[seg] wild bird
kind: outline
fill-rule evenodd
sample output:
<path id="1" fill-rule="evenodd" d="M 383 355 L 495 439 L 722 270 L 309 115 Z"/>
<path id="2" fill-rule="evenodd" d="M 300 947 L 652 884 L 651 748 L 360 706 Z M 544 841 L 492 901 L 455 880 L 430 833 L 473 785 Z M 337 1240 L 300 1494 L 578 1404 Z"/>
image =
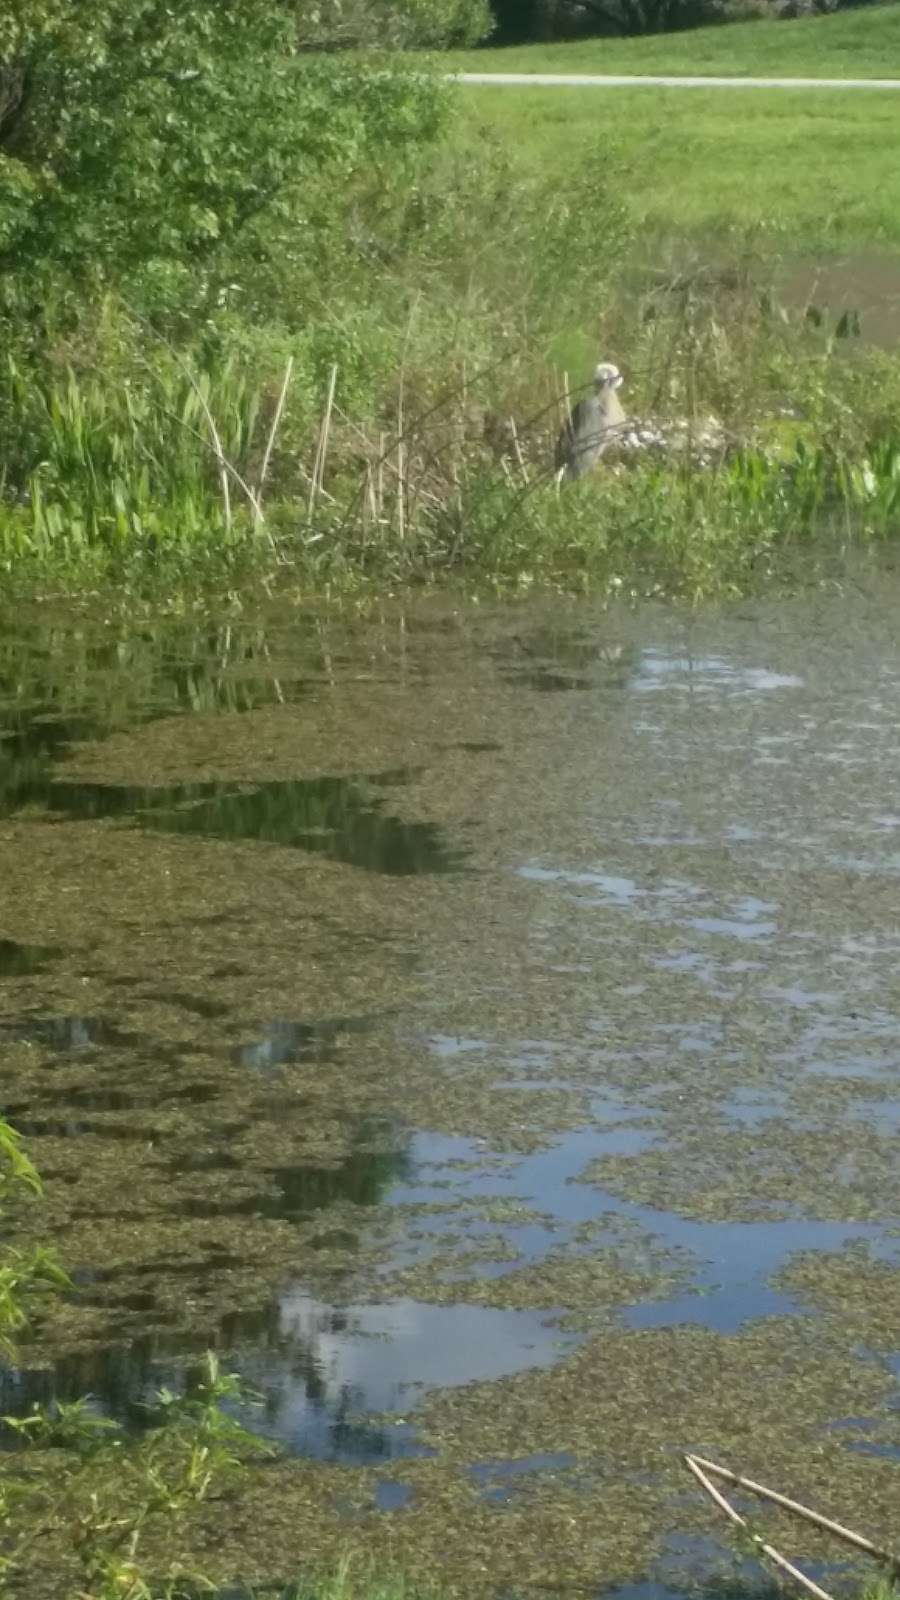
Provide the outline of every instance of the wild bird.
<path id="1" fill-rule="evenodd" d="M 618 368 L 611 363 L 602 362 L 594 369 L 593 392 L 580 399 L 573 408 L 557 439 L 555 454 L 557 482 L 577 480 L 594 467 L 605 449 L 623 430 L 626 419 L 616 392 L 623 380 Z"/>

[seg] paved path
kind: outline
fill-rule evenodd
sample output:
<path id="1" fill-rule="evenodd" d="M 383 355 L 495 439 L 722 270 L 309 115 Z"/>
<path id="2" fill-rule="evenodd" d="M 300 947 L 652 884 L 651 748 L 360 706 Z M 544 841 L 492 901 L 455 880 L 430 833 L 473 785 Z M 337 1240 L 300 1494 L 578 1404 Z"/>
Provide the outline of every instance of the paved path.
<path id="1" fill-rule="evenodd" d="M 891 90 L 900 91 L 900 79 L 863 79 L 787 78 L 697 76 L 556 74 L 552 73 L 474 73 L 453 74 L 457 81 L 468 84 L 531 86 L 537 87 L 560 86 L 612 88 L 635 87 L 655 87 L 689 89 L 727 88 L 734 89 L 762 88 L 767 89 Z"/>

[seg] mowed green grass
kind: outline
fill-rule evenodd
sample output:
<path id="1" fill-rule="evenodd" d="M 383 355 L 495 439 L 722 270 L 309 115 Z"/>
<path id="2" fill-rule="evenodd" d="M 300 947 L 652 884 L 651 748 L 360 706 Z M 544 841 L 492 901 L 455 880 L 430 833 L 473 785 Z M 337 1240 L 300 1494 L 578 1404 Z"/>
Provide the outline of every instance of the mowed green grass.
<path id="1" fill-rule="evenodd" d="M 787 21 L 758 20 L 630 39 L 601 39 L 453 53 L 449 59 L 453 70 L 528 72 L 571 72 L 792 77 L 900 77 L 900 2 L 886 3 L 823 16 Z"/>
<path id="2" fill-rule="evenodd" d="M 542 172 L 557 170 L 561 181 L 595 151 L 600 176 L 611 162 L 638 226 L 677 237 L 722 237 L 765 228 L 779 253 L 838 252 L 849 248 L 891 252 L 900 244 L 900 93 L 771 90 L 680 90 L 463 86 L 460 135 L 475 159 L 486 135 L 520 163 Z"/>

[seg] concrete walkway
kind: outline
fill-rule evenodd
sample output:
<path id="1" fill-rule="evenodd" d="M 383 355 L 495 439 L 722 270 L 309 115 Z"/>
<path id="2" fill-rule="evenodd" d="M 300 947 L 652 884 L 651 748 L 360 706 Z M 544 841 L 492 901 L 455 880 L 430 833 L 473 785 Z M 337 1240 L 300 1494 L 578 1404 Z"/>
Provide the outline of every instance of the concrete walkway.
<path id="1" fill-rule="evenodd" d="M 475 73 L 448 74 L 460 83 L 500 86 L 552 87 L 559 86 L 613 88 L 644 87 L 691 89 L 725 88 L 729 89 L 860 90 L 900 90 L 900 79 L 850 79 L 695 76 L 558 74 L 550 73 Z"/>

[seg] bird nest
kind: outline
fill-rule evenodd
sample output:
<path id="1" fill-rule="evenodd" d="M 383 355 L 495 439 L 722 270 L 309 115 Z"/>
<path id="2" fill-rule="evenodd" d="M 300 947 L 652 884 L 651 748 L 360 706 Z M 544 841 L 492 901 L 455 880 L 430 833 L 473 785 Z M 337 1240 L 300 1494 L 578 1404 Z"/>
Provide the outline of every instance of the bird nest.
<path id="1" fill-rule="evenodd" d="M 695 467 L 711 467 L 717 465 L 737 443 L 716 417 L 710 415 L 704 418 L 645 419 L 629 418 L 617 439 L 609 445 L 606 458 L 626 463 L 640 457 L 653 456 L 668 460 L 672 459 L 685 460 Z"/>

